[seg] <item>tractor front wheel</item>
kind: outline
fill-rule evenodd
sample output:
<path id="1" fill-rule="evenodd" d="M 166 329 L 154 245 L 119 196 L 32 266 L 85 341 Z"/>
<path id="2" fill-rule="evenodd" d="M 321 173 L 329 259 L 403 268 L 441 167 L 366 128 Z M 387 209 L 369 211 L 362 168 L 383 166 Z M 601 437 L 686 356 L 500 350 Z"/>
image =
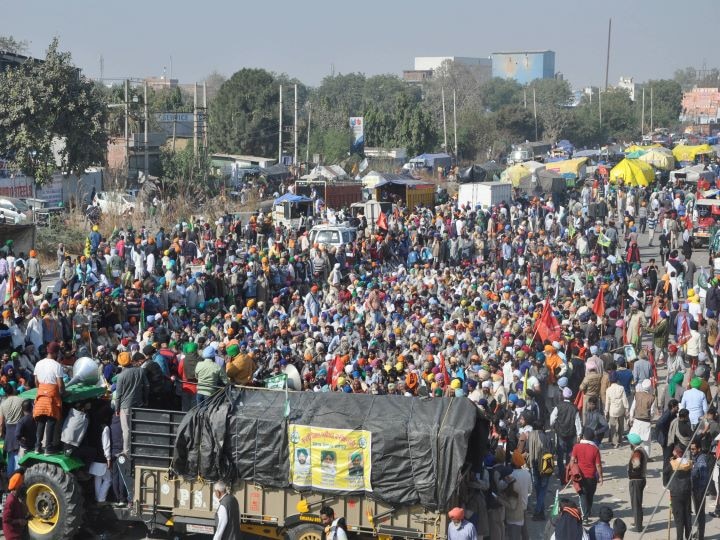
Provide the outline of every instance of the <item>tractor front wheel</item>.
<path id="1" fill-rule="evenodd" d="M 26 503 L 30 517 L 28 523 L 29 535 L 32 540 L 68 540 L 74 537 L 82 525 L 84 511 L 82 492 L 74 475 L 64 472 L 62 468 L 48 463 L 37 463 L 25 471 L 24 484 L 26 491 Z"/>

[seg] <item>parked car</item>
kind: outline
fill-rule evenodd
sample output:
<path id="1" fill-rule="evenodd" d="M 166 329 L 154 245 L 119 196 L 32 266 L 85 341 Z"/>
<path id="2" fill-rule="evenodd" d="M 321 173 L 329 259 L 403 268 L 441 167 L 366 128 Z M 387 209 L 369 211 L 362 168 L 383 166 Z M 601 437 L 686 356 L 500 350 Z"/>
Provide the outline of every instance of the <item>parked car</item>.
<path id="1" fill-rule="evenodd" d="M 134 212 L 136 205 L 136 198 L 126 193 L 118 192 L 103 192 L 97 192 L 94 198 L 93 203 L 97 204 L 103 213 L 122 214 L 128 214 Z"/>
<path id="2" fill-rule="evenodd" d="M 7 197 L 2 197 L 0 200 L 0 223 L 24 224 L 32 222 L 32 210 L 27 204 L 17 198 Z"/>
<path id="3" fill-rule="evenodd" d="M 311 228 L 309 235 L 309 240 L 311 244 L 324 244 L 328 247 L 338 247 L 338 246 L 352 243 L 356 239 L 357 231 L 354 227 L 348 227 L 340 225 L 319 225 Z"/>

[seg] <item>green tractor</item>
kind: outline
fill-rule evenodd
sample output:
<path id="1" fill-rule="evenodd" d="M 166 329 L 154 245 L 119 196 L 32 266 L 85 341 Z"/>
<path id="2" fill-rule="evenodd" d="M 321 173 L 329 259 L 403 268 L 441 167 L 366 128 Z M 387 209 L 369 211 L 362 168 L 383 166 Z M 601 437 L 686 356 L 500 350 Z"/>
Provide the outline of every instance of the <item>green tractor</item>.
<path id="1" fill-rule="evenodd" d="M 30 538 L 34 540 L 58 540 L 71 539 L 79 532 L 83 522 L 85 511 L 85 497 L 78 474 L 87 475 L 84 470 L 86 465 L 82 460 L 64 453 L 48 455 L 31 452 L 25 453 L 18 464 L 25 469 L 24 484 L 26 491 L 26 501 L 29 517 L 28 526 Z M 62 403 L 72 406 L 77 403 L 101 398 L 107 393 L 104 387 L 93 385 L 77 384 L 67 387 Z M 34 388 L 21 394 L 20 398 L 34 400 L 37 392 Z"/>

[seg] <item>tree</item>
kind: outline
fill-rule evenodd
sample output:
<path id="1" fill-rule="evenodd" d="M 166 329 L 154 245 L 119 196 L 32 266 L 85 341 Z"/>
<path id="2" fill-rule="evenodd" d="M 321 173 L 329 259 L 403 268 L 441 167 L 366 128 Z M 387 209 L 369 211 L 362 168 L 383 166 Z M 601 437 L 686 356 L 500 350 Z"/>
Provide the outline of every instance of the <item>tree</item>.
<path id="1" fill-rule="evenodd" d="M 571 115 L 568 108 L 572 100 L 572 91 L 567 81 L 555 79 L 537 79 L 528 86 L 528 96 L 534 93 L 534 106 L 537 110 L 537 115 L 542 126 L 542 138 L 549 141 L 557 141 L 565 129 L 569 126 Z M 529 101 L 528 108 L 531 106 Z"/>
<path id="2" fill-rule="evenodd" d="M 515 80 L 496 77 L 484 83 L 480 89 L 480 93 L 484 107 L 490 111 L 496 112 L 503 107 L 516 104 L 522 102 L 523 92 L 523 87 Z"/>
<path id="3" fill-rule="evenodd" d="M 332 164 L 340 162 L 348 157 L 351 144 L 351 134 L 348 126 L 344 128 L 331 128 L 316 132 L 311 135 L 310 148 L 312 154 L 317 153 L 322 155 L 324 163 Z"/>
<path id="4" fill-rule="evenodd" d="M 673 78 L 677 83 L 681 85 L 682 90 L 689 90 L 695 87 L 716 87 L 720 86 L 720 71 L 718 68 L 704 69 L 699 71 L 692 67 L 676 70 Z"/>
<path id="5" fill-rule="evenodd" d="M 92 82 L 82 77 L 78 69 L 71 65 L 71 54 L 58 51 L 59 44 L 56 38 L 49 47 L 44 62 L 29 62 L 0 74 L 0 142 L 0 154 L 10 158 L 14 165 L 41 184 L 49 180 L 57 169 L 80 176 L 87 167 L 104 163 L 107 148 L 107 135 L 104 127 L 107 114 L 107 108 L 101 92 Z M 59 148 L 59 158 L 57 162 L 52 148 Z"/>
<path id="6" fill-rule="evenodd" d="M 27 54 L 29 48 L 29 44 L 27 40 L 18 40 L 11 36 L 0 36 L 0 51 L 16 54 L 23 55 Z"/>
<path id="7" fill-rule="evenodd" d="M 274 75 L 262 69 L 245 68 L 237 72 L 221 86 L 215 98 L 209 105 L 209 125 L 208 129 L 209 143 L 213 151 L 227 153 L 242 153 L 266 156 L 277 155 L 279 86 Z"/>
<path id="8" fill-rule="evenodd" d="M 187 201 L 200 201 L 209 191 L 209 185 L 205 182 L 199 181 L 207 178 L 210 168 L 210 162 L 208 157 L 203 155 L 195 156 L 192 145 L 186 145 L 184 149 L 174 152 L 168 149 L 161 149 L 160 160 L 162 171 L 160 178 L 160 188 L 165 199 L 175 197 Z"/>
<path id="9" fill-rule="evenodd" d="M 660 127 L 673 128 L 679 124 L 679 117 L 682 111 L 682 98 L 683 96 L 682 87 L 678 81 L 665 79 L 663 80 L 651 80 L 646 83 L 646 98 L 649 99 L 649 92 L 652 88 L 653 125 Z M 646 111 L 646 118 L 649 122 L 649 113 Z"/>
<path id="10" fill-rule="evenodd" d="M 222 85 L 227 79 L 225 76 L 217 71 L 212 71 L 204 80 L 205 86 L 207 91 L 208 103 L 212 102 L 219 90 Z"/>
<path id="11" fill-rule="evenodd" d="M 395 139 L 400 146 L 406 147 L 410 155 L 412 155 L 433 149 L 437 143 L 437 136 L 433 121 L 429 112 L 420 107 L 416 104 L 411 103 L 407 96 L 401 95 L 397 98 L 398 103 L 397 108 L 397 121 Z"/>

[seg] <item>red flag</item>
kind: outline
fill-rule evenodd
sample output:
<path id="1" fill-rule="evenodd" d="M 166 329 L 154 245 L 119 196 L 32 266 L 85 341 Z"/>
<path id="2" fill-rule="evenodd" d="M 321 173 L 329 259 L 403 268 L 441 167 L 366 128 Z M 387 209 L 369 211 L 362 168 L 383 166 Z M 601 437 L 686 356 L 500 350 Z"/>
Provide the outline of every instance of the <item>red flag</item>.
<path id="1" fill-rule="evenodd" d="M 604 287 L 600 286 L 598 294 L 593 305 L 592 311 L 599 317 L 603 317 L 605 312 Z"/>
<path id="2" fill-rule="evenodd" d="M 377 223 L 378 228 L 382 229 L 386 231 L 388 230 L 387 219 L 387 215 L 383 212 L 381 212 L 377 220 L 376 225 Z"/>
<path id="3" fill-rule="evenodd" d="M 561 327 L 557 319 L 553 314 L 549 298 L 547 298 L 541 315 L 535 326 L 535 331 L 542 341 L 555 341 L 560 339 L 561 335 Z"/>
<path id="4" fill-rule="evenodd" d="M 447 372 L 445 360 L 444 356 L 441 352 L 439 355 L 441 372 L 443 375 L 444 385 L 447 386 L 450 384 L 450 380 Z"/>
<path id="5" fill-rule="evenodd" d="M 340 376 L 344 375 L 344 367 L 345 365 L 340 355 L 336 355 L 334 362 L 328 365 L 328 377 L 331 382 L 331 386 L 334 390 L 337 385 L 337 381 Z"/>
<path id="6" fill-rule="evenodd" d="M 689 326 L 688 319 L 688 315 L 684 316 L 682 321 L 679 335 L 677 337 L 677 341 L 678 345 L 683 345 L 689 341 L 691 337 L 690 327 Z"/>
<path id="7" fill-rule="evenodd" d="M 653 300 L 651 310 L 651 322 L 652 326 L 656 326 L 660 318 L 659 301 L 659 296 L 656 295 Z"/>
<path id="8" fill-rule="evenodd" d="M 578 391 L 574 403 L 579 412 L 582 412 L 584 399 L 584 392 L 582 391 Z"/>

